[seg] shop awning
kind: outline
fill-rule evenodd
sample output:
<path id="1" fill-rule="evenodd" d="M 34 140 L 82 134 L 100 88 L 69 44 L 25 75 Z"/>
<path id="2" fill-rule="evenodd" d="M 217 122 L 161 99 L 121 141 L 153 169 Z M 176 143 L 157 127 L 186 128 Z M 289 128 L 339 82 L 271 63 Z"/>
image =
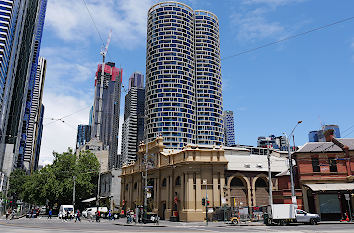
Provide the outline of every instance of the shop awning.
<path id="1" fill-rule="evenodd" d="M 96 200 L 96 197 L 94 197 L 81 201 L 84 203 L 88 203 Z"/>
<path id="2" fill-rule="evenodd" d="M 313 191 L 333 191 L 350 190 L 354 190 L 354 183 L 326 183 L 324 184 L 306 184 L 304 185 L 308 187 Z"/>

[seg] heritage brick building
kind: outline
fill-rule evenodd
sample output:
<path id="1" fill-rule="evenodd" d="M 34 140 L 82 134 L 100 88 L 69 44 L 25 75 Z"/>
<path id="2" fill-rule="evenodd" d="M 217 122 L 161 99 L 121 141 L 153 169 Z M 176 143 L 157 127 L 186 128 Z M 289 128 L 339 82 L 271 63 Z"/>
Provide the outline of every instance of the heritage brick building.
<path id="1" fill-rule="evenodd" d="M 354 176 L 354 139 L 339 139 L 337 140 L 349 147 L 349 153 L 347 154 L 340 148 L 331 142 L 313 142 L 307 143 L 295 153 L 295 157 L 298 170 L 298 178 L 303 197 L 304 205 L 304 209 L 307 211 L 320 214 L 322 220 L 338 220 L 344 217 L 344 213 L 349 213 L 349 204 L 353 212 L 354 192 L 354 185 L 353 180 Z"/>
<path id="2" fill-rule="evenodd" d="M 210 204 L 209 211 L 214 211 L 225 205 L 245 209 L 249 214 L 268 204 L 267 155 L 251 155 L 249 149 L 232 147 L 188 145 L 181 150 L 165 149 L 162 136 L 158 138 L 148 144 L 148 149 L 144 144 L 140 145 L 136 163 L 122 167 L 121 205 L 127 210 L 143 204 L 144 190 L 144 184 L 143 173 L 145 169 L 144 158 L 147 148 L 148 174 L 148 206 L 151 211 L 158 213 L 161 219 L 169 219 L 173 216 L 179 216 L 180 221 L 203 221 L 205 217 L 205 208 L 202 204 L 202 199 L 207 195 Z M 275 175 L 287 169 L 286 159 L 279 157 L 271 156 L 272 165 L 273 190 L 277 190 L 277 181 Z"/>

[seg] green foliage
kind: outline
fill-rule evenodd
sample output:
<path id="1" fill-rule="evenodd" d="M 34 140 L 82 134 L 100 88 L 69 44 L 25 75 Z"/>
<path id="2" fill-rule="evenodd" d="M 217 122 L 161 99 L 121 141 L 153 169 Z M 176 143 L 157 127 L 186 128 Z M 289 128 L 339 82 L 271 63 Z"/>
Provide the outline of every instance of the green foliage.
<path id="1" fill-rule="evenodd" d="M 14 199 L 22 199 L 23 197 L 24 188 L 23 184 L 26 183 L 26 182 L 28 178 L 24 170 L 20 169 L 16 169 L 11 173 L 10 178 L 9 190 L 8 195 Z"/>
<path id="2" fill-rule="evenodd" d="M 75 176 L 76 202 L 77 203 L 81 200 L 92 197 L 97 189 L 97 179 L 99 167 L 99 163 L 95 155 L 89 151 L 81 152 L 78 159 L 69 148 L 69 151 L 61 154 L 53 152 L 54 158 L 53 164 L 45 167 L 29 176 L 25 174 L 22 170 L 16 170 L 11 174 L 10 181 L 10 187 L 12 187 L 12 193 L 16 193 L 18 198 L 32 204 L 36 204 L 43 205 L 47 203 L 52 206 L 56 203 L 59 205 L 72 203 L 74 179 Z"/>

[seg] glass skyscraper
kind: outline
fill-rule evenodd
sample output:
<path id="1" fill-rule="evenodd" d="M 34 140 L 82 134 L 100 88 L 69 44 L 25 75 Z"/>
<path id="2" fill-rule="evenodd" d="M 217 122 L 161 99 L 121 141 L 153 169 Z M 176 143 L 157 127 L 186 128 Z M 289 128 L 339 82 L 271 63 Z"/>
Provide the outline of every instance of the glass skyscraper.
<path id="1" fill-rule="evenodd" d="M 228 111 L 224 111 L 224 121 L 225 139 L 225 145 L 228 146 L 234 146 L 235 144 L 235 139 L 234 122 L 234 116 L 233 111 L 227 110 Z"/>
<path id="2" fill-rule="evenodd" d="M 109 170 L 120 165 L 121 163 L 121 159 L 118 155 L 118 137 L 119 127 L 120 105 L 121 88 L 122 80 L 122 74 L 123 70 L 119 68 L 115 67 L 115 63 L 111 62 L 106 62 L 104 68 L 103 92 L 102 95 L 102 111 L 101 122 L 98 122 L 98 119 L 99 105 L 100 88 L 101 82 L 102 64 L 99 64 L 96 74 L 95 86 L 97 85 L 96 89 L 93 112 L 94 116 L 93 117 L 94 121 L 92 125 L 91 132 L 91 139 L 97 137 L 98 124 L 100 124 L 100 140 L 103 144 L 105 150 L 109 150 Z"/>
<path id="3" fill-rule="evenodd" d="M 77 149 L 84 145 L 88 142 L 90 141 L 91 137 L 91 125 L 78 125 L 77 133 L 76 148 Z"/>
<path id="4" fill-rule="evenodd" d="M 147 41 L 145 116 L 146 114 L 145 136 L 150 141 L 159 136 L 163 136 L 165 147 L 179 149 L 188 144 L 223 145 L 224 133 L 221 81 L 219 29 L 218 19 L 213 13 L 205 11 L 195 11 L 185 4 L 174 2 L 158 3 L 149 9 L 148 16 Z"/>
<path id="5" fill-rule="evenodd" d="M 18 61 L 16 66 L 16 70 L 14 74 L 14 86 L 9 114 L 9 119 L 7 127 L 7 135 L 12 135 L 8 138 L 7 143 L 15 145 L 14 153 L 17 160 L 17 168 L 24 168 L 24 157 L 26 144 L 28 133 L 28 129 L 30 117 L 30 111 L 32 103 L 33 93 L 35 81 L 39 55 L 47 2 L 47 0 L 33 0 L 25 1 L 21 1 L 25 6 L 25 14 L 23 29 L 21 37 L 21 42 L 18 48 Z M 15 142 L 12 137 L 16 136 Z M 30 169 L 27 166 L 26 169 Z"/>
<path id="6" fill-rule="evenodd" d="M 122 148 L 121 152 L 122 156 L 122 164 L 128 164 L 135 161 L 139 143 L 144 140 L 144 115 L 145 95 L 145 91 L 143 83 L 144 81 L 144 77 L 141 73 L 135 72 L 130 76 L 129 82 L 129 89 L 127 94 L 125 97 L 124 120 L 122 132 Z"/>

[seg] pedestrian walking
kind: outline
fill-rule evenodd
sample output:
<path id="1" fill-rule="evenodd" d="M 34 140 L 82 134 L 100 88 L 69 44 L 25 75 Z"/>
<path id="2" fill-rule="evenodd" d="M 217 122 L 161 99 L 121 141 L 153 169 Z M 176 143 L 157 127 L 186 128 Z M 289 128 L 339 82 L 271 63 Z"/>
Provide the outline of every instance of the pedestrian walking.
<path id="1" fill-rule="evenodd" d="M 109 210 L 108 215 L 108 219 L 111 220 L 112 220 L 112 214 L 111 210 Z"/>
<path id="2" fill-rule="evenodd" d="M 80 212 L 81 211 L 77 210 L 75 216 L 75 223 L 78 219 L 79 222 L 81 222 L 80 216 Z"/>
<path id="3" fill-rule="evenodd" d="M 96 222 L 100 222 L 100 212 L 101 211 L 97 210 L 96 215 Z"/>
<path id="4" fill-rule="evenodd" d="M 48 219 L 52 219 L 52 209 L 50 209 L 48 213 Z"/>

